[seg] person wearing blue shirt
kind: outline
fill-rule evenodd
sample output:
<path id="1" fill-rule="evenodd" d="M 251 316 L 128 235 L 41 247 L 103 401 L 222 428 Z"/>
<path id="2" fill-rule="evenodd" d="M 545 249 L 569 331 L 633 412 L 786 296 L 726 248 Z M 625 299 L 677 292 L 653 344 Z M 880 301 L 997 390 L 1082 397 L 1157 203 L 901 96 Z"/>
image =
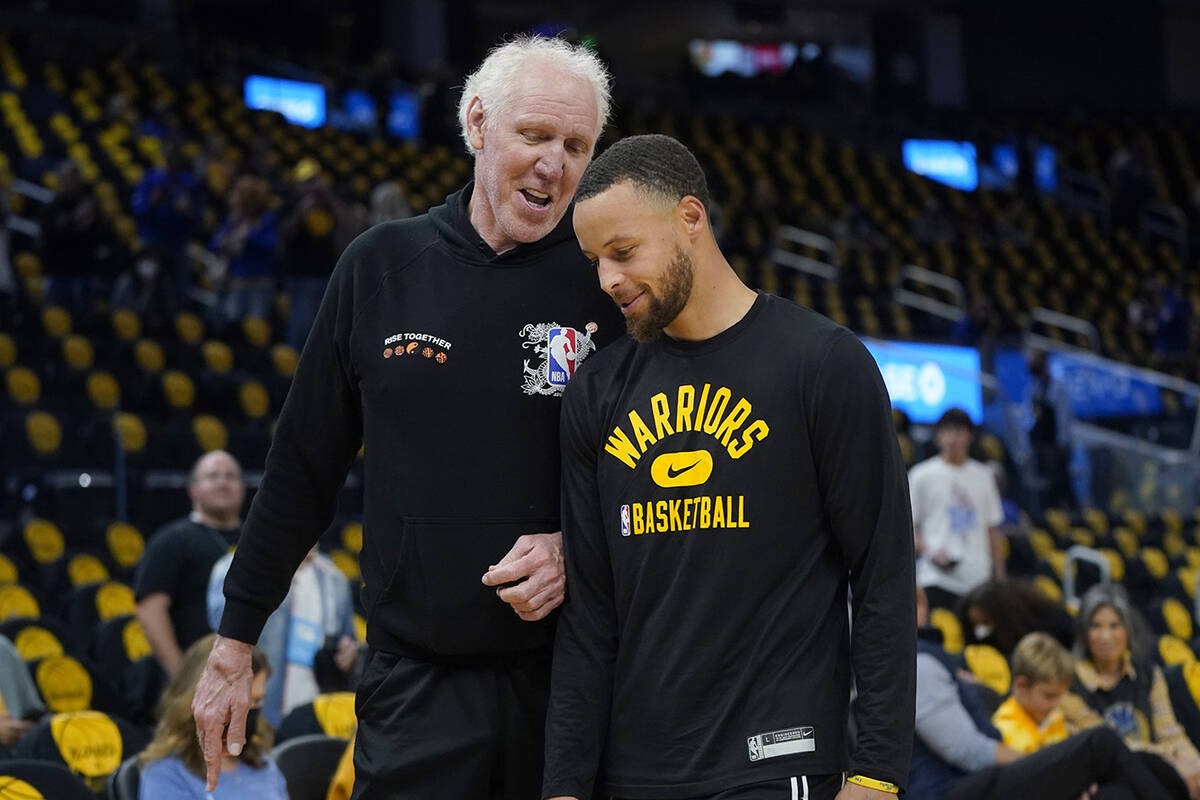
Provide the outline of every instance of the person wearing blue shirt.
<path id="1" fill-rule="evenodd" d="M 170 277 L 176 309 L 184 307 L 192 284 L 192 276 L 187 254 L 187 246 L 193 233 L 198 229 L 204 209 L 203 191 L 199 181 L 187 168 L 184 156 L 177 143 L 170 143 L 164 148 L 165 166 L 148 172 L 136 188 L 131 199 L 131 211 L 137 223 L 139 237 L 158 261 L 162 270 Z"/>
<path id="2" fill-rule="evenodd" d="M 278 239 L 277 214 L 269 208 L 270 190 L 265 180 L 244 174 L 237 179 L 230 194 L 230 212 L 212 238 L 209 249 L 227 261 L 227 289 L 222 304 L 225 321 L 234 322 L 248 316 L 265 318 L 269 316 L 275 292 L 275 255 Z"/>
<path id="3" fill-rule="evenodd" d="M 162 715 L 153 739 L 138 759 L 141 768 L 138 800 L 288 800 L 286 780 L 272 759 L 266 756 L 274 735 L 260 713 L 271 668 L 263 651 L 255 646 L 251 656 L 253 675 L 250 712 L 247 721 L 248 741 L 238 756 L 224 754 L 221 764 L 222 778 L 218 787 L 210 793 L 205 791 L 205 769 L 191 706 L 196 686 L 216 636 L 209 635 L 194 643 L 186 652 L 180 669 L 164 692 L 162 703 Z"/>
<path id="4" fill-rule="evenodd" d="M 353 601 L 349 581 L 330 559 L 313 548 L 295 573 L 291 589 L 281 605 L 268 619 L 257 643 L 277 667 L 267 681 L 263 715 L 271 725 L 277 728 L 285 715 L 295 707 L 312 701 L 320 690 L 313 670 L 316 654 L 331 636 L 338 642 L 333 660 L 343 672 L 349 672 L 358 658 L 358 646 L 355 638 Z M 215 631 L 225 607 L 224 582 L 234 554 L 229 553 L 216 562 L 211 571 L 207 592 L 207 607 L 209 623 Z"/>

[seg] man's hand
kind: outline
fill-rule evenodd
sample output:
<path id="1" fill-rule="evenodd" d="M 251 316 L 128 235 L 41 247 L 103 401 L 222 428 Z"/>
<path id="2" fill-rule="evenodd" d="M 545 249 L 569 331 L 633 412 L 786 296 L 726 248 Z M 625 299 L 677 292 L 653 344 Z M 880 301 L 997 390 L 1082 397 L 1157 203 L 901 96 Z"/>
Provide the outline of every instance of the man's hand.
<path id="1" fill-rule="evenodd" d="M 896 800 L 897 795 L 895 794 L 874 789 L 847 782 L 835 797 L 834 800 Z"/>
<path id="2" fill-rule="evenodd" d="M 562 548 L 562 536 L 561 532 L 525 535 L 518 538 L 512 549 L 495 565 L 490 566 L 482 578 L 484 585 L 495 586 L 519 582 L 515 585 L 498 587 L 497 596 L 512 607 L 523 621 L 536 621 L 544 618 L 562 603 L 565 595 L 565 575 Z"/>
<path id="3" fill-rule="evenodd" d="M 34 722 L 14 718 L 5 712 L 0 711 L 0 744 L 10 747 L 15 746 L 23 734 L 33 726 Z"/>
<path id="4" fill-rule="evenodd" d="M 207 774 L 206 792 L 215 790 L 220 772 L 222 756 L 225 752 L 235 756 L 240 754 L 246 740 L 245 726 L 253 679 L 250 644 L 218 636 L 196 688 L 192 708 Z"/>
<path id="5" fill-rule="evenodd" d="M 1190 771 L 1180 774 L 1187 786 L 1190 798 L 1193 800 L 1200 798 L 1200 771 Z"/>

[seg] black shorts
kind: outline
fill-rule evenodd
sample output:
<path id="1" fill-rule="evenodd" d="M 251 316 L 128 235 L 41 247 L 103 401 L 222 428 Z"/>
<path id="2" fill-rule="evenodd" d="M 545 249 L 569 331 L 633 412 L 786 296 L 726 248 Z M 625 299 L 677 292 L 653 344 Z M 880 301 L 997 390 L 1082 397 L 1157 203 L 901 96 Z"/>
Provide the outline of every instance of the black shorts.
<path id="1" fill-rule="evenodd" d="M 833 800 L 844 784 L 844 777 L 841 773 L 834 775 L 808 776 L 801 775 L 740 786 L 694 800 Z"/>
<path id="2" fill-rule="evenodd" d="M 549 657 L 499 666 L 468 666 L 433 664 L 372 649 L 357 694 L 358 731 L 354 753 L 355 783 L 352 800 L 447 800 L 452 797 L 474 800 L 537 800 L 540 796 L 544 757 L 544 730 L 549 688 Z"/>

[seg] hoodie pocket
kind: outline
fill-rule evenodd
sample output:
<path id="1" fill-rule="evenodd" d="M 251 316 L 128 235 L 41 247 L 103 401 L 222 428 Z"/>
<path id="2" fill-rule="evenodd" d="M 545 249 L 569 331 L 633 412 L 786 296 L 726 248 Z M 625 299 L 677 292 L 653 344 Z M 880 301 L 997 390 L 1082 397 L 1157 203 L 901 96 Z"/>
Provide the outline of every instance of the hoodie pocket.
<path id="1" fill-rule="evenodd" d="M 496 587 L 485 586 L 480 580 L 490 565 L 498 563 L 521 535 L 556 531 L 560 521 L 551 518 L 466 520 L 422 517 L 405 518 L 397 563 L 376 611 L 376 624 L 402 641 L 443 655 L 469 655 L 516 652 L 550 645 L 552 626 L 549 619 L 531 623 L 522 621 L 509 605 L 496 596 Z"/>

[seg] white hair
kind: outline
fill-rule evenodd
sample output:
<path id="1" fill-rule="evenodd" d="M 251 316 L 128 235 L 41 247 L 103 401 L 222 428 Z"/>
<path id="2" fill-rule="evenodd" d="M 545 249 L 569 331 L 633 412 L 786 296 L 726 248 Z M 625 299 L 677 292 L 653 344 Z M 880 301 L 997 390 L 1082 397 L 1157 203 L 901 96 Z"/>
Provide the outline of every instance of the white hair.
<path id="1" fill-rule="evenodd" d="M 571 44 L 560 38 L 522 35 L 493 48 L 477 69 L 466 78 L 459 104 L 458 111 L 461 133 L 469 154 L 476 154 L 468 135 L 468 110 L 473 99 L 479 97 L 485 108 L 484 126 L 486 130 L 511 109 L 514 99 L 512 90 L 519 71 L 533 59 L 546 61 L 567 75 L 587 82 L 593 90 L 598 119 L 595 135 L 597 141 L 608 118 L 611 101 L 611 77 L 606 67 L 596 54 L 586 47 Z"/>

